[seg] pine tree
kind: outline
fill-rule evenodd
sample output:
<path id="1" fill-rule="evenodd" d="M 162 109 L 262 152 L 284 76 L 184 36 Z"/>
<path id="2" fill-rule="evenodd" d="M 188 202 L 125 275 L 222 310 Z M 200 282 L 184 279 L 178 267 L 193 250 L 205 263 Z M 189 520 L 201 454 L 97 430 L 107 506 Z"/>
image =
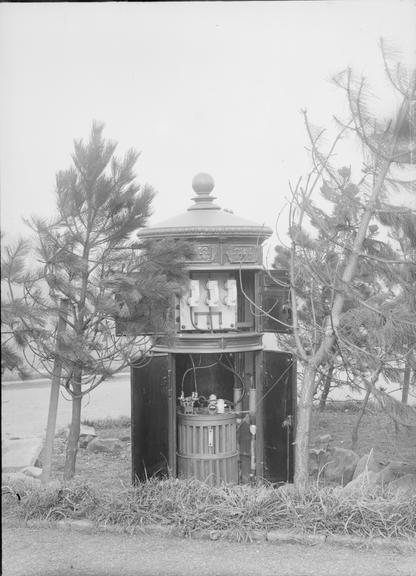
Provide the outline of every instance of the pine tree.
<path id="1" fill-rule="evenodd" d="M 415 336 L 415 317 L 398 305 L 394 290 L 386 300 L 386 288 L 392 280 L 392 265 L 398 259 L 395 251 L 378 236 L 377 216 L 384 207 L 391 188 L 411 188 L 411 182 L 397 179 L 396 171 L 413 156 L 407 147 L 406 135 L 414 132 L 414 103 L 416 84 L 416 72 L 407 73 L 399 64 L 393 67 L 382 45 L 386 74 L 402 99 L 400 109 L 390 121 L 378 123 L 368 110 L 369 99 L 365 79 L 357 79 L 349 69 L 335 79 L 337 84 L 345 92 L 351 116 L 345 123 L 336 118 L 339 131 L 329 148 L 323 152 L 323 131 L 313 127 L 304 111 L 305 125 L 309 139 L 313 168 L 309 175 L 291 187 L 292 195 L 289 228 L 290 244 L 284 256 L 289 261 L 293 315 L 294 342 L 303 370 L 297 424 L 295 484 L 299 490 L 305 490 L 308 478 L 308 463 L 312 405 L 318 372 L 338 354 L 351 374 L 352 380 L 360 381 L 374 393 L 374 384 L 379 374 L 387 365 L 393 350 L 392 333 L 398 338 L 405 330 L 406 325 Z M 363 176 L 354 183 L 351 168 L 336 169 L 333 163 L 334 152 L 340 140 L 349 132 L 358 137 L 363 149 Z M 334 207 L 327 212 L 317 206 L 314 195 L 318 186 L 327 203 Z"/>
<path id="2" fill-rule="evenodd" d="M 306 209 L 309 221 L 309 229 L 292 228 L 290 234 L 295 238 L 299 249 L 293 262 L 294 270 L 294 287 L 297 297 L 297 309 L 298 337 L 304 348 L 309 354 L 314 354 L 320 346 L 326 323 L 330 314 L 339 275 L 344 268 L 347 255 L 343 248 L 350 240 L 358 225 L 362 203 L 359 197 L 359 188 L 351 179 L 351 169 L 343 166 L 322 182 L 319 201 L 315 203 L 310 202 Z M 349 294 L 344 303 L 344 312 L 340 328 L 346 336 L 357 328 L 352 321 L 353 317 L 359 317 L 362 313 L 360 301 L 371 302 L 383 291 L 382 270 L 371 260 L 369 264 L 359 266 Z M 321 407 L 324 406 L 331 385 L 347 385 L 352 389 L 357 389 L 358 383 L 351 373 L 337 342 L 335 343 L 322 363 L 317 369 L 316 392 L 322 385 Z M 369 253 L 376 248 L 378 254 L 388 258 L 391 254 L 389 246 L 375 239 L 376 230 L 373 226 L 366 240 L 365 251 Z M 291 264 L 291 249 L 280 245 L 276 247 L 275 267 L 288 269 Z M 364 359 L 362 354 L 357 357 L 355 368 L 359 373 L 364 368 L 358 364 Z M 285 336 L 291 343 L 292 351 L 297 349 L 293 338 Z M 359 344 L 363 346 L 362 338 Z"/>
<path id="3" fill-rule="evenodd" d="M 30 243 L 21 238 L 14 246 L 2 246 L 1 279 L 2 288 L 1 309 L 1 371 L 3 376 L 7 371 L 16 372 L 22 379 L 29 376 L 28 364 L 25 358 L 28 339 L 35 337 L 39 338 L 42 333 L 45 322 L 42 312 L 37 308 L 27 304 L 23 296 L 24 286 L 33 279 L 27 269 L 27 259 L 31 250 Z"/>
<path id="4" fill-rule="evenodd" d="M 49 332 L 41 338 L 30 340 L 29 347 L 44 368 L 51 373 L 54 360 L 58 357 L 62 371 L 62 384 L 72 400 L 72 417 L 65 461 L 64 478 L 69 480 L 74 475 L 80 429 L 82 397 L 134 360 L 140 361 L 150 349 L 158 333 L 168 330 L 167 312 L 174 292 L 180 290 L 185 260 L 192 248 L 181 242 L 135 245 L 131 240 L 132 234 L 146 224 L 155 192 L 150 187 L 139 185 L 135 179 L 134 167 L 139 154 L 130 149 L 121 161 L 115 157 L 116 144 L 103 139 L 103 125 L 94 122 L 88 143 L 81 140 L 75 141 L 72 166 L 67 170 L 58 172 L 56 179 L 57 217 L 51 222 L 38 218 L 29 222 L 38 240 L 38 258 L 43 264 L 41 278 L 24 286 L 26 303 L 41 309 L 49 316 Z M 65 331 L 56 339 L 56 328 L 61 300 L 67 301 L 68 314 Z M 42 295 L 34 291 L 38 285 L 44 286 Z M 124 326 L 121 332 L 116 332 L 115 323 Z M 139 336 L 152 333 L 155 337 Z"/>
<path id="5" fill-rule="evenodd" d="M 402 403 L 407 403 L 411 383 L 416 384 L 416 337 L 413 319 L 416 313 L 416 214 L 398 209 L 393 206 L 389 206 L 384 210 L 379 212 L 377 218 L 381 224 L 388 227 L 390 239 L 396 247 L 396 261 L 390 264 L 389 268 L 393 293 L 393 306 L 402 310 L 402 315 L 405 320 L 399 333 L 395 332 L 392 343 L 392 362 L 399 366 L 393 375 L 403 380 L 402 397 Z"/>

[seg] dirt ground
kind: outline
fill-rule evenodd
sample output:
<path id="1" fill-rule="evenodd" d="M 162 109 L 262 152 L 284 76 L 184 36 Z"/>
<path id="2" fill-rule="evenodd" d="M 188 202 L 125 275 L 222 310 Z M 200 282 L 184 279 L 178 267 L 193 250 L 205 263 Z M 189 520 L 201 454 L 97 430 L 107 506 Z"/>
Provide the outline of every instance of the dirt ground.
<path id="1" fill-rule="evenodd" d="M 363 416 L 359 429 L 356 451 L 360 456 L 369 453 L 373 448 L 375 457 L 381 461 L 403 460 L 416 462 L 416 428 L 408 428 L 400 426 L 396 429 L 395 423 L 385 413 L 369 409 Z M 313 420 L 313 429 L 312 442 L 318 435 L 329 434 L 333 437 L 332 445 L 351 449 L 351 434 L 359 412 L 351 408 L 334 410 L 328 409 L 321 412 L 318 410 L 314 411 Z"/>
<path id="2" fill-rule="evenodd" d="M 386 462 L 393 460 L 416 461 L 416 429 L 406 429 L 402 427 L 397 431 L 394 422 L 383 413 L 374 413 L 369 411 L 363 417 L 359 431 L 357 453 L 364 456 L 373 448 L 375 456 L 379 461 Z M 96 425 L 97 434 L 102 437 L 114 437 L 122 439 L 123 448 L 118 452 L 110 454 L 97 454 L 91 453 L 84 449 L 79 449 L 77 461 L 77 475 L 89 480 L 93 483 L 97 482 L 101 487 L 115 488 L 122 485 L 128 486 L 131 482 L 131 474 L 130 425 L 110 427 Z M 315 411 L 313 417 L 313 431 L 311 437 L 312 445 L 317 437 L 324 434 L 330 434 L 333 438 L 331 445 L 346 448 L 351 448 L 351 432 L 357 417 L 358 412 L 347 408 L 334 410 L 328 409 L 322 412 Z M 57 477 L 61 480 L 64 465 L 65 449 L 65 438 L 61 436 L 56 439 L 54 468 Z"/>

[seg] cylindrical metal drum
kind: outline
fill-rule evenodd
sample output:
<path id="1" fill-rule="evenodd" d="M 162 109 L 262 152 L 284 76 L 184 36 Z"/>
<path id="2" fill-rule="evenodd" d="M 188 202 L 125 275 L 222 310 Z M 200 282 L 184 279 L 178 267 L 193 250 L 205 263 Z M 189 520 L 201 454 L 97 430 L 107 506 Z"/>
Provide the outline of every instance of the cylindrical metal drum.
<path id="1" fill-rule="evenodd" d="M 236 415 L 231 413 L 219 414 L 182 414 L 178 413 L 178 475 L 186 478 L 195 478 L 213 485 L 217 485 L 223 482 L 238 483 L 238 452 L 236 446 Z"/>

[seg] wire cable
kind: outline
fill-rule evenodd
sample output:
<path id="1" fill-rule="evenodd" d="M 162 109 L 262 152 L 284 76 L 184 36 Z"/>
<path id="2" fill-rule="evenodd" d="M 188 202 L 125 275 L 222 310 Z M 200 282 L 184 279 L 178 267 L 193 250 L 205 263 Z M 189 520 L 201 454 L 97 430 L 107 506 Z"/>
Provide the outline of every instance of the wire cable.
<path id="1" fill-rule="evenodd" d="M 241 403 L 242 401 L 246 395 L 246 386 L 243 379 L 239 373 L 235 371 L 235 369 L 221 362 L 221 359 L 223 355 L 222 353 L 218 361 L 218 364 L 235 375 L 240 381 L 242 386 L 242 390 L 243 390 L 240 400 Z"/>
<path id="2" fill-rule="evenodd" d="M 196 396 L 198 396 L 197 384 L 196 373 L 196 369 L 195 364 L 193 359 L 192 354 L 189 354 L 189 357 L 191 361 L 193 369 L 194 380 L 194 384 L 195 392 Z"/>
<path id="3" fill-rule="evenodd" d="M 193 362 L 193 366 L 189 368 L 184 372 L 181 383 L 181 393 L 184 394 L 184 383 L 185 379 L 189 372 L 195 371 L 200 369 L 211 368 L 216 365 L 217 365 L 217 362 L 214 363 L 209 365 L 196 366 Z"/>

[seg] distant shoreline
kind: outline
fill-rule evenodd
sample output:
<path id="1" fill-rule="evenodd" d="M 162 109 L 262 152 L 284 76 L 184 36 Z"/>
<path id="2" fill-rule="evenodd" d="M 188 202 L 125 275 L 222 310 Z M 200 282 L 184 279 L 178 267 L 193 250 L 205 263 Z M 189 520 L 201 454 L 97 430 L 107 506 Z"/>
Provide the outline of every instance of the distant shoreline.
<path id="1" fill-rule="evenodd" d="M 11 377 L 13 378 L 8 377 L 4 379 L 1 379 L 1 385 L 9 386 L 15 384 L 20 385 L 31 384 L 35 384 L 47 380 L 51 380 L 51 375 L 39 376 L 40 375 L 34 376 L 34 375 L 27 378 L 23 379 L 16 377 Z M 114 375 L 113 378 L 116 378 L 122 376 L 130 375 L 130 371 L 123 371 Z M 110 380 L 111 378 L 106 379 Z"/>

